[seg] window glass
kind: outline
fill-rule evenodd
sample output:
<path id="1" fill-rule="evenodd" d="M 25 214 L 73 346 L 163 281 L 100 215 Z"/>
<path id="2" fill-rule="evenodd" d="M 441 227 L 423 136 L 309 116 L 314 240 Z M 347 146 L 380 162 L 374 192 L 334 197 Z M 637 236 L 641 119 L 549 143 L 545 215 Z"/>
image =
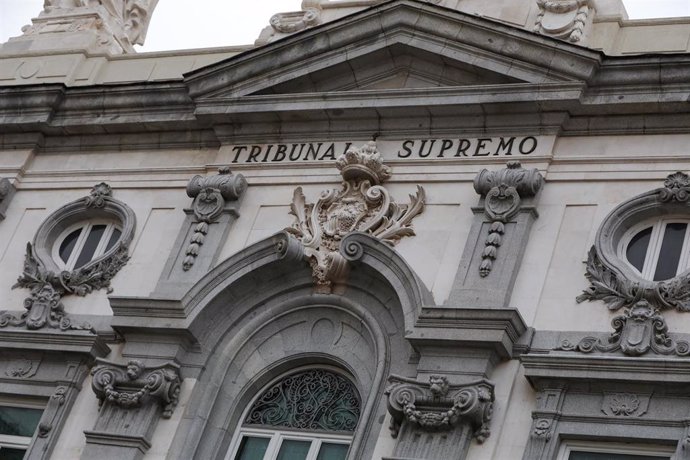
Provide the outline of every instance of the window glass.
<path id="1" fill-rule="evenodd" d="M 26 451 L 25 449 L 12 448 L 8 447 L 0 446 L 0 460 L 23 460 L 25 455 Z"/>
<path id="2" fill-rule="evenodd" d="M 106 227 L 105 225 L 93 225 L 91 228 L 75 264 L 74 268 L 79 268 L 92 260 L 105 231 Z"/>
<path id="3" fill-rule="evenodd" d="M 626 260 L 647 280 L 662 281 L 670 279 L 685 271 L 689 268 L 690 258 L 686 252 L 690 251 L 688 222 L 683 222 L 671 219 L 663 219 L 656 222 L 651 226 L 646 226 L 641 230 L 637 228 L 629 234 L 627 241 L 621 249 Z"/>
<path id="4" fill-rule="evenodd" d="M 665 227 L 664 234 L 654 277 L 654 281 L 666 280 L 672 278 L 676 275 L 687 228 L 687 224 L 683 223 L 668 223 Z"/>
<path id="5" fill-rule="evenodd" d="M 115 246 L 120 239 L 122 234 L 121 229 L 117 227 L 112 223 L 99 221 L 78 224 L 67 229 L 56 243 L 58 249 L 54 249 L 53 255 L 55 259 L 60 261 L 63 269 L 68 270 L 72 270 L 80 268 L 92 261 L 100 257 Z"/>
<path id="6" fill-rule="evenodd" d="M 318 455 L 317 460 L 345 460 L 350 445 L 344 444 L 339 444 L 323 442 L 319 451 Z"/>
<path id="7" fill-rule="evenodd" d="M 15 407 L 0 406 L 0 434 L 6 435 L 30 437 L 32 436 L 39 422 L 43 411 L 40 409 L 35 409 Z"/>
<path id="8" fill-rule="evenodd" d="M 642 272 L 652 232 L 652 227 L 648 227 L 635 235 L 631 240 L 627 248 L 626 255 L 629 262 L 640 272 Z"/>
<path id="9" fill-rule="evenodd" d="M 82 229 L 80 228 L 76 230 L 69 233 L 67 237 L 63 240 L 60 246 L 59 253 L 60 257 L 64 263 L 67 263 L 70 257 L 80 235 L 81 235 Z"/>
<path id="10" fill-rule="evenodd" d="M 265 454 L 269 444 L 270 438 L 243 436 L 238 452 L 235 458 L 237 460 L 263 460 Z"/>
<path id="11" fill-rule="evenodd" d="M 289 440 L 284 440 L 281 444 L 277 459 L 278 460 L 306 460 L 311 446 L 311 441 Z"/>

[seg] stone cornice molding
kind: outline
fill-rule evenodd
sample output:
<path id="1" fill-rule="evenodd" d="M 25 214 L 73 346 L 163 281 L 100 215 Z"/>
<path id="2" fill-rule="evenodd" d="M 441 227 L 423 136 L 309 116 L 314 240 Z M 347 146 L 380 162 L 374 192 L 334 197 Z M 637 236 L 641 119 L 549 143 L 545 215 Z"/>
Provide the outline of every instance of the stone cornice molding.
<path id="1" fill-rule="evenodd" d="M 392 436 L 396 438 L 403 423 L 409 423 L 423 431 L 447 431 L 460 424 L 468 424 L 472 426 L 475 438 L 481 443 L 490 435 L 489 426 L 493 412 L 494 390 L 493 384 L 485 380 L 463 385 L 449 384 L 447 378 L 442 376 L 431 376 L 427 385 L 416 380 L 392 375 L 388 380 L 389 385 L 385 392 L 388 397 L 388 410 L 392 417 L 390 427 Z"/>
<path id="2" fill-rule="evenodd" d="M 98 365 L 92 369 L 92 388 L 101 405 L 107 402 L 123 408 L 136 408 L 148 403 L 159 404 L 162 408 L 162 418 L 170 418 L 179 398 L 180 384 L 179 365 L 172 363 L 167 363 L 159 366 L 145 367 L 141 361 L 131 360 L 126 364 L 119 364 L 98 358 L 97 361 Z"/>

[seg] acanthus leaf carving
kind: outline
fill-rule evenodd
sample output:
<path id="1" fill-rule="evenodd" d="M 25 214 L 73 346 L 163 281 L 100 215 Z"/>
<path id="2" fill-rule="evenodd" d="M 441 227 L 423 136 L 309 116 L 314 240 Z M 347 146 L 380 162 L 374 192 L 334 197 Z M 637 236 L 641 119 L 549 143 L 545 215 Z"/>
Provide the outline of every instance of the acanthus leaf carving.
<path id="1" fill-rule="evenodd" d="M 414 235 L 412 220 L 424 210 L 425 191 L 418 185 L 416 194 L 410 196 L 410 204 L 401 205 L 394 202 L 385 188 L 381 184 L 392 176 L 390 168 L 384 164 L 375 142 L 371 141 L 360 148 L 352 148 L 336 160 L 336 166 L 343 176 L 342 189 L 325 190 L 314 205 L 307 203 L 300 186 L 294 191 L 290 214 L 295 218 L 292 226 L 284 229 L 302 242 L 305 255 L 311 266 L 317 290 L 330 293 L 333 283 L 342 282 L 349 271 L 348 263 L 339 252 L 341 240 L 348 234 L 354 232 L 365 232 L 393 246 L 403 237 Z"/>
<path id="2" fill-rule="evenodd" d="M 194 199 L 192 206 L 197 222 L 185 252 L 185 257 L 182 264 L 184 272 L 190 270 L 199 254 L 212 223 L 221 215 L 227 201 L 237 201 L 247 188 L 247 182 L 242 174 L 233 175 L 228 167 L 219 168 L 219 175 L 205 177 L 197 175 L 190 180 L 187 186 L 187 193 L 189 197 Z"/>
<path id="3" fill-rule="evenodd" d="M 460 424 L 469 424 L 474 431 L 474 436 L 481 444 L 490 434 L 490 423 L 493 412 L 494 390 L 490 382 L 483 380 L 469 384 L 459 385 L 449 385 L 447 378 L 442 376 L 431 376 L 428 386 L 414 380 L 396 376 L 391 376 L 385 393 L 388 397 L 388 410 L 392 417 L 390 429 L 393 437 L 397 437 L 403 423 L 409 423 L 425 431 L 442 431 L 449 430 Z"/>
<path id="4" fill-rule="evenodd" d="M 484 211 L 491 222 L 482 254 L 482 261 L 479 267 L 480 277 L 486 277 L 490 274 L 504 237 L 505 225 L 519 210 L 522 203 L 522 199 L 535 196 L 541 188 L 544 181 L 539 171 L 535 169 L 529 170 L 523 169 L 519 161 L 510 161 L 505 169 L 497 171 L 481 170 L 475 178 L 474 185 L 475 191 L 484 197 Z"/>
<path id="5" fill-rule="evenodd" d="M 624 314 L 613 318 L 612 323 L 614 332 L 605 340 L 594 337 L 585 337 L 576 344 L 564 339 L 555 350 L 574 351 L 589 353 L 594 351 L 607 352 L 613 352 L 620 351 L 627 356 L 641 356 L 650 351 L 662 355 L 669 355 L 686 356 L 690 355 L 690 343 L 681 340 L 675 341 L 669 336 L 667 324 L 657 309 L 653 308 L 647 300 L 638 300 L 633 306 L 626 309 Z"/>
<path id="6" fill-rule="evenodd" d="M 173 363 L 167 363 L 161 366 L 147 367 L 139 360 L 131 360 L 126 364 L 119 364 L 100 359 L 97 366 L 92 369 L 92 388 L 99 400 L 100 405 L 106 402 L 125 408 L 139 407 L 144 404 L 151 402 L 161 405 L 163 418 L 170 418 L 178 402 L 180 387 L 180 381 L 179 366 Z"/>

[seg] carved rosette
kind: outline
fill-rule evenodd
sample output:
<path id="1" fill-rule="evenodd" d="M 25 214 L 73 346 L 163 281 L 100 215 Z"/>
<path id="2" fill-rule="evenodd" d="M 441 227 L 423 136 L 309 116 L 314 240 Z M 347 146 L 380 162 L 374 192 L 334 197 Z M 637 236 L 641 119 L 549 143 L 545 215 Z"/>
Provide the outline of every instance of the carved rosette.
<path id="1" fill-rule="evenodd" d="M 519 161 L 508 162 L 506 169 L 497 171 L 481 170 L 475 178 L 474 183 L 475 191 L 484 197 L 484 210 L 491 223 L 482 253 L 482 261 L 479 268 L 480 276 L 485 277 L 490 274 L 499 249 L 503 241 L 505 230 L 505 225 L 520 209 L 522 199 L 535 196 L 542 187 L 544 180 L 537 169 L 527 170 L 522 168 Z"/>
<path id="2" fill-rule="evenodd" d="M 344 281 L 349 270 L 349 264 L 340 253 L 340 241 L 351 232 L 364 232 L 394 246 L 403 236 L 413 236 L 412 220 L 424 210 L 425 191 L 418 185 L 416 195 L 411 195 L 409 205 L 400 205 L 394 202 L 385 188 L 381 184 L 391 177 L 391 170 L 384 162 L 373 141 L 359 148 L 352 148 L 336 160 L 336 166 L 343 176 L 342 188 L 324 191 L 315 204 L 307 204 L 301 186 L 295 190 L 290 212 L 295 218 L 294 226 L 284 229 L 300 240 L 304 248 L 304 253 L 312 268 L 315 284 L 319 292 L 330 292 L 333 285 Z"/>
<path id="3" fill-rule="evenodd" d="M 209 224 L 213 223 L 221 214 L 227 201 L 237 201 L 247 188 L 247 182 L 242 174 L 233 175 L 227 167 L 219 169 L 219 175 L 206 177 L 198 175 L 194 176 L 187 185 L 187 193 L 189 197 L 194 199 L 192 207 L 197 221 L 194 231 L 186 250 L 183 262 L 183 270 L 187 271 L 191 269 L 209 231 Z"/>
<path id="4" fill-rule="evenodd" d="M 582 40 L 588 17 L 591 9 L 590 0 L 537 0 L 539 11 L 535 24 L 534 31 L 547 35 L 566 40 L 576 43 Z"/>
<path id="5" fill-rule="evenodd" d="M 99 358 L 97 366 L 92 369 L 92 388 L 99 400 L 100 406 L 107 402 L 123 408 L 135 408 L 151 402 L 162 405 L 162 417 L 170 418 L 179 398 L 180 384 L 179 366 L 173 363 L 167 363 L 160 366 L 146 367 L 139 360 L 131 360 L 125 365 L 107 361 Z"/>
<path id="6" fill-rule="evenodd" d="M 431 376 L 427 386 L 415 380 L 391 375 L 389 379 L 390 384 L 385 393 L 388 397 L 388 410 L 392 417 L 390 429 L 393 437 L 396 439 L 403 423 L 408 423 L 424 431 L 448 431 L 461 424 L 469 424 L 474 431 L 474 435 L 478 442 L 483 442 L 490 434 L 489 426 L 493 412 L 494 390 L 493 384 L 485 380 L 463 385 L 450 385 L 444 376 Z"/>
<path id="7" fill-rule="evenodd" d="M 590 250 L 587 259 L 585 276 L 591 284 L 583 293 L 576 298 L 577 302 L 602 300 L 610 310 L 617 310 L 623 307 L 630 307 L 641 299 L 648 301 L 653 307 L 660 310 L 675 309 L 679 311 L 690 311 L 690 273 L 686 273 L 664 281 L 634 281 L 625 277 L 615 266 L 615 262 L 611 262 L 611 256 L 607 262 L 600 252 L 599 247 L 600 243 L 596 243 Z M 649 207 L 653 201 L 664 206 L 687 204 L 690 199 L 690 179 L 686 173 L 677 172 L 668 176 L 664 182 L 664 187 L 635 198 L 631 201 L 639 200 L 639 203 L 625 203 L 626 213 L 631 206 L 643 207 Z M 604 229 L 605 223 L 599 232 L 612 233 L 609 228 Z M 597 241 L 601 240 L 601 236 L 597 234 Z"/>
<path id="8" fill-rule="evenodd" d="M 64 216 L 77 216 L 90 210 L 108 214 L 117 208 L 117 216 L 129 213 L 128 221 L 119 241 L 102 256 L 72 271 L 59 271 L 49 268 L 45 260 L 52 260 L 51 255 L 44 255 L 44 259 L 38 256 L 32 243 L 27 243 L 25 259 L 23 271 L 13 288 L 30 288 L 30 296 L 24 300 L 25 312 L 18 317 L 7 311 L 0 312 L 0 327 L 13 326 L 24 326 L 28 329 L 40 329 L 44 327 L 57 328 L 61 330 L 78 329 L 93 330 L 89 324 L 75 325 L 65 313 L 61 300 L 65 295 L 85 296 L 94 290 L 105 289 L 111 292 L 110 283 L 113 278 L 129 259 L 128 249 L 134 230 L 134 213 L 119 201 L 113 199 L 111 187 L 103 182 L 94 186 L 88 196 L 67 205 L 50 216 L 39 231 L 40 234 L 44 228 L 56 228 L 54 224 Z M 55 243 L 47 237 L 49 245 Z"/>
<path id="9" fill-rule="evenodd" d="M 593 351 L 608 352 L 622 351 L 627 356 L 641 356 L 650 351 L 662 355 L 671 355 L 686 356 L 690 355 L 690 344 L 685 341 L 675 341 L 668 335 L 668 327 L 664 319 L 657 310 L 650 305 L 647 300 L 640 300 L 631 307 L 625 310 L 625 314 L 615 317 L 612 321 L 614 332 L 605 340 L 594 337 L 585 337 L 575 345 L 566 339 L 556 348 L 557 350 L 574 351 L 589 353 Z"/>

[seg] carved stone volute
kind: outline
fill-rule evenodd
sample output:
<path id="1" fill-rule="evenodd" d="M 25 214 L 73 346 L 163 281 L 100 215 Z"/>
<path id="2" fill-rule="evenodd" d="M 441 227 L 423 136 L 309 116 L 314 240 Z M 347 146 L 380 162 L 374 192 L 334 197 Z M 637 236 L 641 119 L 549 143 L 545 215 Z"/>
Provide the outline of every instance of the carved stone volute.
<path id="1" fill-rule="evenodd" d="M 491 221 L 482 255 L 482 261 L 479 268 L 480 276 L 485 277 L 490 274 L 498 254 L 498 248 L 502 245 L 505 232 L 505 224 L 519 211 L 524 199 L 534 197 L 540 190 L 545 181 L 537 169 L 526 170 L 522 168 L 520 162 L 514 161 L 508 163 L 506 168 L 498 171 L 481 170 L 474 179 L 474 190 L 484 198 L 484 212 Z"/>
<path id="2" fill-rule="evenodd" d="M 224 210 L 227 201 L 237 201 L 247 188 L 247 182 L 242 174 L 233 175 L 228 167 L 218 169 L 220 174 L 213 176 L 204 176 L 196 175 L 189 182 L 187 186 L 187 195 L 194 199 L 192 207 L 197 221 L 188 245 L 185 251 L 185 256 L 182 264 L 184 272 L 190 270 L 194 264 L 209 231 L 209 224 L 214 223 Z"/>
<path id="3" fill-rule="evenodd" d="M 391 376 L 385 393 L 388 397 L 388 410 L 392 417 L 390 429 L 393 437 L 397 438 L 404 423 L 412 425 L 418 430 L 427 431 L 448 431 L 461 424 L 469 424 L 478 442 L 483 442 L 490 434 L 489 426 L 493 412 L 494 390 L 493 384 L 485 380 L 463 385 L 449 385 L 447 378 L 442 376 L 431 376 L 427 385 L 412 379 L 395 376 Z"/>
<path id="4" fill-rule="evenodd" d="M 173 363 L 167 363 L 161 366 L 147 367 L 137 360 L 131 360 L 126 364 L 119 364 L 98 358 L 98 365 L 92 369 L 92 388 L 102 406 L 105 402 L 124 408 L 136 408 L 148 403 L 159 404 L 162 408 L 162 416 L 169 419 L 178 401 L 180 386 L 179 366 Z"/>
<path id="5" fill-rule="evenodd" d="M 294 226 L 284 229 L 303 243 L 305 256 L 311 265 L 316 289 L 320 292 L 331 292 L 332 286 L 344 282 L 349 270 L 349 264 L 339 252 L 341 239 L 353 232 L 364 232 L 392 245 L 397 243 L 403 236 L 413 236 L 412 219 L 423 211 L 425 195 L 423 189 L 418 186 L 416 195 L 411 196 L 410 205 L 398 205 L 381 184 L 391 177 L 391 170 L 384 162 L 373 141 L 359 148 L 352 148 L 336 160 L 336 165 L 343 177 L 342 188 L 324 191 L 315 204 L 307 204 L 301 186 L 295 190 L 290 212 L 295 218 Z"/>

